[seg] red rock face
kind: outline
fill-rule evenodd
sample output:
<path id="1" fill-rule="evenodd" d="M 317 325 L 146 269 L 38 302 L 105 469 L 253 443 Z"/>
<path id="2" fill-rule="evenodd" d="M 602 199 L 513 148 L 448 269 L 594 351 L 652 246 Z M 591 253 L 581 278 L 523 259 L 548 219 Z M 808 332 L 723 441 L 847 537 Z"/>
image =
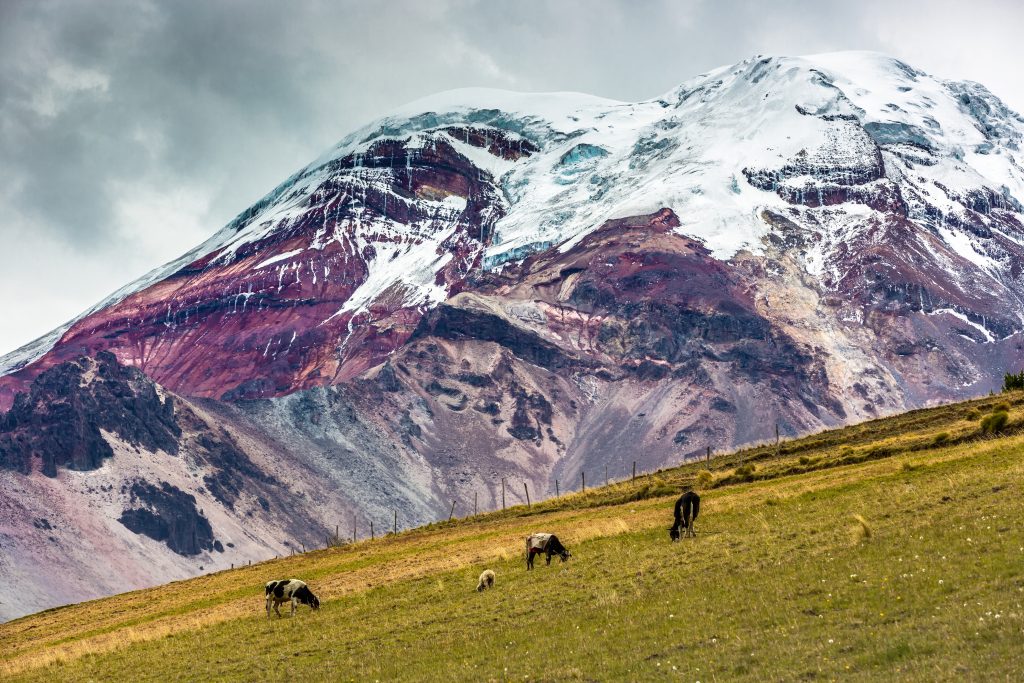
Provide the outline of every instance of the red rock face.
<path id="1" fill-rule="evenodd" d="M 367 280 L 375 260 L 384 252 L 400 259 L 402 249 L 422 249 L 425 242 L 435 242 L 426 282 L 437 286 L 441 298 L 458 289 L 471 269 L 479 263 L 483 236 L 502 214 L 502 200 L 491 178 L 456 151 L 448 134 L 501 158 L 516 160 L 536 149 L 523 140 L 454 126 L 429 136 L 430 144 L 410 150 L 402 141 L 386 140 L 373 145 L 364 153 L 332 161 L 283 216 L 255 216 L 234 226 L 237 233 L 256 235 L 242 240 L 229 235 L 225 244 L 158 282 L 74 324 L 48 354 L 28 368 L 0 380 L 0 402 L 9 405 L 13 395 L 42 370 L 71 358 L 106 350 L 168 388 L 187 395 L 233 399 L 283 395 L 305 387 L 338 383 L 380 363 L 412 333 L 428 303 L 414 285 L 397 285 L 373 294 L 362 306 L 345 310 L 346 303 Z"/>
<path id="2" fill-rule="evenodd" d="M 564 253 L 553 249 L 489 277 L 428 313 L 413 338 L 389 362 L 388 383 L 394 393 L 381 400 L 408 404 L 406 390 L 431 405 L 432 425 L 421 424 L 421 432 L 458 435 L 469 443 L 495 442 L 490 448 L 508 452 L 510 439 L 553 473 L 538 486 L 553 488 L 551 477 L 576 478 L 583 467 L 621 469 L 624 454 L 645 453 L 645 466 L 659 466 L 753 438 L 780 424 L 785 434 L 843 421 L 847 415 L 820 363 L 805 346 L 790 337 L 757 309 L 752 280 L 741 270 L 713 258 L 701 244 L 671 231 L 679 223 L 673 211 L 664 209 L 652 215 L 609 222 Z M 438 445 L 424 439 L 423 452 L 430 461 Z"/>

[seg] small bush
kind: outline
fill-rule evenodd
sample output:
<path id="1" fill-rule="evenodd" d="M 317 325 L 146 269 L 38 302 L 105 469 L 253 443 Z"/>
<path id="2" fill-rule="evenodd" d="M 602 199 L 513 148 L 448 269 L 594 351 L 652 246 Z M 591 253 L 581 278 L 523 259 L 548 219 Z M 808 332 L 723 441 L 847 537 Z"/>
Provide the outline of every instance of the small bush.
<path id="1" fill-rule="evenodd" d="M 750 481 L 753 477 L 757 467 L 752 463 L 747 463 L 742 465 L 735 470 L 735 477 L 741 481 Z"/>
<path id="2" fill-rule="evenodd" d="M 982 419 L 980 427 L 982 433 L 989 434 L 995 434 L 1001 432 L 1006 428 L 1009 416 L 1006 411 L 1000 411 L 989 414 Z"/>
<path id="3" fill-rule="evenodd" d="M 799 459 L 799 463 L 802 465 L 806 465 L 810 464 L 811 460 L 810 457 L 806 456 L 800 456 Z"/>
<path id="4" fill-rule="evenodd" d="M 882 458 L 893 454 L 897 451 L 894 447 L 880 445 L 869 448 L 865 453 L 866 458 Z"/>
<path id="5" fill-rule="evenodd" d="M 992 412 L 1009 412 L 1011 408 L 1010 404 L 1007 402 L 1001 402 L 992 408 Z"/>
<path id="6" fill-rule="evenodd" d="M 941 432 L 933 437 L 933 445 L 940 445 L 944 444 L 948 442 L 950 438 L 950 434 L 947 432 Z"/>
<path id="7" fill-rule="evenodd" d="M 713 474 L 709 470 L 703 469 L 698 472 L 696 482 L 698 488 L 703 489 L 709 488 L 714 484 L 715 478 Z"/>
<path id="8" fill-rule="evenodd" d="M 981 413 L 978 409 L 972 408 L 965 416 L 967 420 L 973 421 L 977 420 L 981 418 Z"/>

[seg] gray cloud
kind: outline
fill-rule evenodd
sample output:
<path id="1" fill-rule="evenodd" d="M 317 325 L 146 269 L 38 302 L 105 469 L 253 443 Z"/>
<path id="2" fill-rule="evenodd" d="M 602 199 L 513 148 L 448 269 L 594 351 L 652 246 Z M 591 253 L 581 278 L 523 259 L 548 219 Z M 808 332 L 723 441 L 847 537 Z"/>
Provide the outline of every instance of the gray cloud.
<path id="1" fill-rule="evenodd" d="M 625 100 L 650 98 L 705 70 L 757 54 L 795 54 L 844 49 L 873 49 L 887 52 L 938 75 L 982 81 L 1018 110 L 1024 109 L 1024 87 L 1015 71 L 1021 56 L 1013 31 L 1024 23 L 1024 9 L 1012 2 L 889 2 L 831 3 L 781 0 L 768 7 L 760 1 L 581 0 L 506 2 L 451 0 L 370 2 L 102 1 L 97 2 L 0 0 L 0 290 L 6 294 L 0 332 L 0 353 L 9 350 L 58 325 L 129 280 L 187 250 L 352 129 L 409 100 L 455 87 L 486 86 L 525 90 L 575 90 Z"/>

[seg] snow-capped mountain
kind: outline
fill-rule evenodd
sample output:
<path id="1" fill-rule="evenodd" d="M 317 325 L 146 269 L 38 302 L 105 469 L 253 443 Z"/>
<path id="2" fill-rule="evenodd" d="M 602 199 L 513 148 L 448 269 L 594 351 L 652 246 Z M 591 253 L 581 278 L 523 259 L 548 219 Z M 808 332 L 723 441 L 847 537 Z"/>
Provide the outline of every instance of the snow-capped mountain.
<path id="1" fill-rule="evenodd" d="M 61 349 L 109 349 L 173 389 L 200 396 L 271 396 L 351 378 L 380 362 L 409 336 L 420 314 L 462 288 L 474 268 L 491 270 L 552 246 L 564 251 L 606 221 L 671 208 L 680 219 L 676 233 L 698 239 L 721 261 L 766 254 L 777 237 L 801 245 L 787 251 L 824 292 L 863 293 L 875 245 L 900 245 L 882 267 L 926 276 L 898 283 L 924 312 L 944 317 L 987 342 L 1009 337 L 1022 326 L 1019 268 L 1022 121 L 979 84 L 941 81 L 890 58 L 870 53 L 841 53 L 801 58 L 756 58 L 700 76 L 651 102 L 623 103 L 575 94 L 526 95 L 477 89 L 449 92 L 417 102 L 346 137 L 336 148 L 288 180 L 197 249 L 121 291 L 58 334 L 0 360 L 3 372 L 64 357 Z M 843 319 L 863 318 L 862 311 L 845 310 Z"/>
<path id="2" fill-rule="evenodd" d="M 522 479 L 542 494 L 590 467 L 618 472 L 635 458 L 647 469 L 772 435 L 797 433 L 993 389 L 1006 371 L 1024 368 L 1024 120 L 977 83 L 943 81 L 878 53 L 839 53 L 806 57 L 757 57 L 698 76 L 656 99 L 628 104 L 574 93 L 524 94 L 476 89 L 449 92 L 415 102 L 349 135 L 194 250 L 117 293 L 56 332 L 0 360 L 0 406 L 6 407 L 45 370 L 107 350 L 222 426 L 242 453 L 301 444 L 301 459 L 317 472 L 303 490 L 349 513 L 402 504 L 418 522 L 478 492 L 482 508 L 492 504 L 501 477 Z M 43 466 L 2 452 L 0 466 L 37 473 Z M 126 478 L 119 505 L 132 506 L 132 484 Z M 210 492 L 178 483 L 180 490 L 200 500 Z"/>

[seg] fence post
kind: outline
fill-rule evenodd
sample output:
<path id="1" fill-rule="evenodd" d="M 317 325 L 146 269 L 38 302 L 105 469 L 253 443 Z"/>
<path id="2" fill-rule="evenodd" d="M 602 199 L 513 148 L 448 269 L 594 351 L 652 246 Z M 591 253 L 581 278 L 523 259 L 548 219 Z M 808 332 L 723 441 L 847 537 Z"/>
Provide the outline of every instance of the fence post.
<path id="1" fill-rule="evenodd" d="M 505 479 L 503 478 L 501 479 L 502 493 L 502 508 L 503 512 L 506 508 L 505 493 Z"/>
<path id="2" fill-rule="evenodd" d="M 531 503 L 529 495 L 527 483 L 524 480 L 524 489 L 526 496 L 527 501 L 528 509 L 531 508 Z"/>
<path id="3" fill-rule="evenodd" d="M 608 484 L 608 468 L 606 463 L 605 468 L 605 473 L 606 487 Z"/>
<path id="4" fill-rule="evenodd" d="M 375 539 L 374 527 L 373 522 L 371 519 L 370 523 L 371 541 Z"/>
<path id="5" fill-rule="evenodd" d="M 706 462 L 710 462 L 711 453 L 711 449 L 709 445 L 707 447 Z"/>
<path id="6" fill-rule="evenodd" d="M 556 478 L 555 482 L 556 486 L 556 498 L 560 498 L 559 483 L 559 482 Z"/>
<path id="7" fill-rule="evenodd" d="M 357 535 L 357 522 L 356 517 L 357 516 L 353 515 L 353 543 L 355 543 Z"/>
<path id="8" fill-rule="evenodd" d="M 636 477 L 636 461 L 633 461 L 632 466 L 632 480 L 635 481 Z"/>
<path id="9" fill-rule="evenodd" d="M 394 510 L 394 532 L 397 536 L 397 510 Z"/>
<path id="10" fill-rule="evenodd" d="M 585 472 L 581 470 L 581 481 L 582 483 L 581 488 L 581 492 L 585 492 Z"/>
<path id="11" fill-rule="evenodd" d="M 456 502 L 457 501 L 453 500 L 448 520 L 449 522 L 453 519 L 454 510 Z"/>
<path id="12" fill-rule="evenodd" d="M 474 491 L 474 516 L 478 514 L 478 493 Z"/>

